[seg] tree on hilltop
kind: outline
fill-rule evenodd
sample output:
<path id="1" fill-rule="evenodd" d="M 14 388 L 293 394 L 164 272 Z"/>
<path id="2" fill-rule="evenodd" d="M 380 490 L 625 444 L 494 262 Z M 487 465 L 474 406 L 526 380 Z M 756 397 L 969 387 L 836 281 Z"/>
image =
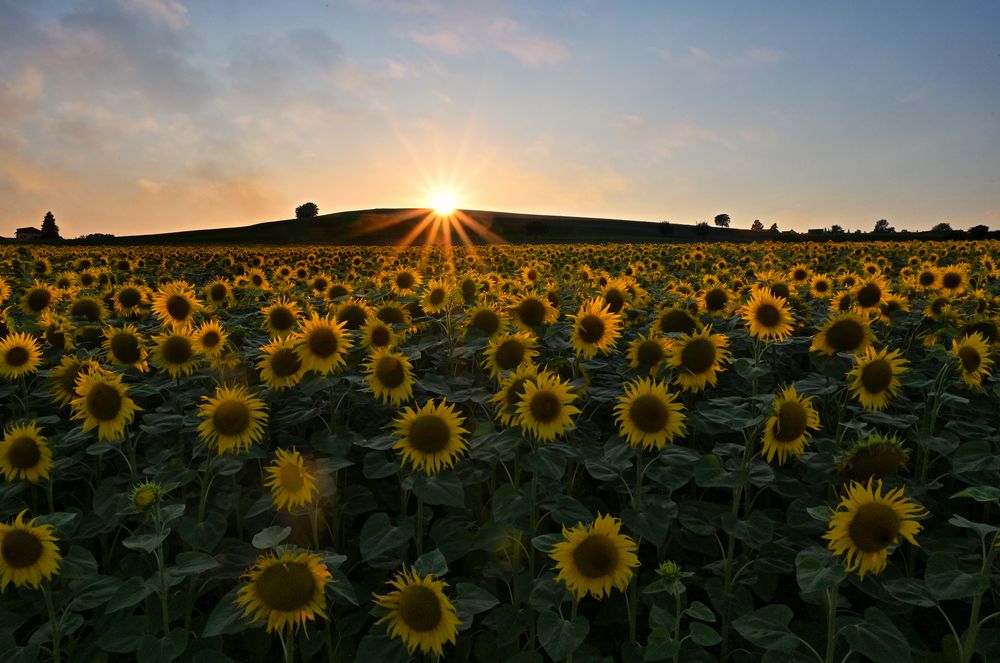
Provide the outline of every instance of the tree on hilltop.
<path id="1" fill-rule="evenodd" d="M 728 228 L 730 227 L 731 219 L 728 214 L 723 213 L 715 216 L 714 221 L 715 225 L 719 227 Z"/>
<path id="2" fill-rule="evenodd" d="M 312 218 L 318 215 L 319 208 L 314 202 L 308 202 L 298 206 L 295 210 L 296 218 L 301 219 Z"/>
<path id="3" fill-rule="evenodd" d="M 761 232 L 764 230 L 764 225 L 759 219 L 755 219 L 750 228 L 752 231 Z"/>

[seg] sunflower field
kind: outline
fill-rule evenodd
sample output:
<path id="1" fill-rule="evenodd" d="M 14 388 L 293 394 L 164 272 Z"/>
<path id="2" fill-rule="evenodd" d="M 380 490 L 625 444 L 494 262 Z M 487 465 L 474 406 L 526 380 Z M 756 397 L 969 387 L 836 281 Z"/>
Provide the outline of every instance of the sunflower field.
<path id="1" fill-rule="evenodd" d="M 550 245 L 466 247 L 0 247 L 0 657 L 4 661 L 483 661 L 988 662 L 1000 659 L 1000 382 L 995 373 L 1000 336 L 1000 242 Z"/>

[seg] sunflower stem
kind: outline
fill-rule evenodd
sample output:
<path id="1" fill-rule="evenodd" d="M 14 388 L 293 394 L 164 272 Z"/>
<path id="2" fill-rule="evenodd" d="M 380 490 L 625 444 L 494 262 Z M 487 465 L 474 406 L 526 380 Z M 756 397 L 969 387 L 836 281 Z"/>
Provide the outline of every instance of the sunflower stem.
<path id="1" fill-rule="evenodd" d="M 961 663 L 969 663 L 974 655 L 975 645 L 979 630 L 982 624 L 979 617 L 985 592 L 982 591 L 974 598 L 970 615 L 969 625 L 964 642 L 961 649 Z M 999 548 L 997 544 L 1000 542 L 995 536 L 988 553 L 985 557 L 981 570 L 982 574 L 988 577 Z"/>
<path id="2" fill-rule="evenodd" d="M 681 640 L 680 634 L 681 628 L 681 591 L 675 591 L 674 594 L 675 611 L 674 622 L 674 641 L 680 644 Z M 679 663 L 679 646 L 673 656 L 673 663 Z"/>
<path id="3" fill-rule="evenodd" d="M 573 598 L 572 602 L 570 622 L 574 622 L 577 616 L 578 611 L 579 601 L 575 598 Z M 574 651 L 572 650 L 567 653 L 566 658 L 566 663 L 572 663 Z"/>
<path id="4" fill-rule="evenodd" d="M 836 642 L 836 623 L 838 596 L 837 586 L 827 588 L 825 597 L 827 606 L 827 629 L 826 640 L 825 663 L 833 663 L 835 654 Z"/>
<path id="5" fill-rule="evenodd" d="M 294 634 L 291 629 L 287 629 L 287 635 L 289 636 L 286 641 L 286 631 L 279 632 L 279 638 L 283 653 L 283 659 L 285 663 L 293 663 L 294 659 Z"/>
<path id="6" fill-rule="evenodd" d="M 131 434 L 130 427 L 126 425 L 125 430 L 125 444 L 127 452 L 131 479 L 133 482 L 137 481 L 136 445 Z"/>
<path id="7" fill-rule="evenodd" d="M 423 499 L 418 493 L 417 497 L 416 512 L 416 538 L 417 554 L 419 558 L 423 553 L 423 536 L 424 504 Z"/>
<path id="8" fill-rule="evenodd" d="M 57 662 L 61 660 L 60 646 L 61 638 L 60 630 L 61 622 L 57 619 L 49 583 L 43 583 L 41 587 L 51 625 L 52 637 L 53 644 L 52 653 L 53 660 Z"/>
<path id="9" fill-rule="evenodd" d="M 49 510 L 50 514 L 55 512 L 54 503 L 54 486 L 53 488 L 54 481 L 54 477 L 50 477 L 47 482 L 46 487 L 47 498 Z"/>

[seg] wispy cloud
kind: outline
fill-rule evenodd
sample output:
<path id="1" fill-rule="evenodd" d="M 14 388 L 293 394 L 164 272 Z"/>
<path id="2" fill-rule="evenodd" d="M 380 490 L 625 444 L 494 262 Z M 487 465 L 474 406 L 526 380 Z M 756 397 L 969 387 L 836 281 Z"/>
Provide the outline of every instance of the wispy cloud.
<path id="1" fill-rule="evenodd" d="M 183 29 L 190 25 L 190 20 L 186 6 L 174 0 L 120 0 L 121 4 L 127 9 L 144 15 L 152 20 L 163 24 L 175 30 Z"/>
<path id="2" fill-rule="evenodd" d="M 572 56 L 569 48 L 557 38 L 532 29 L 523 23 L 506 16 L 470 15 L 450 16 L 445 24 L 438 23 L 432 27 L 412 28 L 408 30 L 408 37 L 417 45 L 454 57 L 465 57 L 485 51 L 497 51 L 509 55 L 525 66 L 533 68 L 557 65 Z"/>
<path id="3" fill-rule="evenodd" d="M 558 64 L 570 57 L 569 49 L 557 40 L 547 36 L 529 31 L 522 23 L 509 19 L 501 19 L 496 21 L 489 26 L 489 32 L 496 48 L 511 55 L 527 66 L 535 67 Z"/>
<path id="4" fill-rule="evenodd" d="M 754 45 L 737 52 L 725 54 L 711 51 L 700 47 L 693 46 L 680 53 L 676 53 L 670 50 L 658 47 L 650 47 L 650 51 L 666 62 L 722 70 L 753 66 L 768 65 L 774 65 L 786 59 L 786 54 L 779 50 L 767 47 Z"/>

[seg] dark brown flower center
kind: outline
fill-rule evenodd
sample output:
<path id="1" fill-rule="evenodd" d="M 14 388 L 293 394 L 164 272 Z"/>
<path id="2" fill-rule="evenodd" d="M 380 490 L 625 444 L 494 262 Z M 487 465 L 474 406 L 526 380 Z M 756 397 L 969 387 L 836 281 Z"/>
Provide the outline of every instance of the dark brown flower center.
<path id="1" fill-rule="evenodd" d="M 416 279 L 412 273 L 405 271 L 397 274 L 395 281 L 397 287 L 402 290 L 407 290 L 413 288 Z"/>
<path id="2" fill-rule="evenodd" d="M 814 288 L 816 292 L 824 293 L 830 289 L 830 284 L 827 280 L 820 279 L 814 283 Z"/>
<path id="3" fill-rule="evenodd" d="M 375 367 L 375 375 L 379 382 L 384 386 L 391 389 L 400 386 L 405 381 L 405 372 L 402 362 L 394 357 L 388 356 L 380 358 Z"/>
<path id="4" fill-rule="evenodd" d="M 207 349 L 212 349 L 219 345 L 221 341 L 221 336 L 217 331 L 209 330 L 202 334 L 200 341 L 202 346 Z"/>
<path id="5" fill-rule="evenodd" d="M 716 349 L 711 339 L 699 337 L 691 340 L 684 347 L 681 352 L 681 363 L 683 368 L 696 375 L 704 373 L 713 367 L 715 363 L 717 355 Z"/>
<path id="6" fill-rule="evenodd" d="M 383 322 L 387 324 L 405 324 L 405 315 L 402 309 L 394 306 L 385 306 L 377 312 L 376 317 Z"/>
<path id="7" fill-rule="evenodd" d="M 962 274 L 954 271 L 948 271 L 943 274 L 942 279 L 942 286 L 947 289 L 955 289 L 961 286 L 962 282 Z"/>
<path id="8" fill-rule="evenodd" d="M 790 401 L 782 404 L 779 409 L 773 429 L 773 436 L 780 442 L 786 443 L 794 441 L 805 433 L 808 420 L 807 412 L 803 405 L 796 401 Z"/>
<path id="9" fill-rule="evenodd" d="M 763 303 L 757 307 L 755 315 L 756 321 L 765 328 L 770 329 L 777 327 L 781 323 L 782 319 L 780 310 L 772 304 L 768 303 Z"/>
<path id="10" fill-rule="evenodd" d="M 429 301 L 432 305 L 436 306 L 441 304 L 445 299 L 446 293 L 444 289 L 440 288 L 436 288 L 432 290 L 429 296 Z"/>
<path id="11" fill-rule="evenodd" d="M 346 322 L 346 328 L 354 330 L 358 329 L 363 326 L 367 319 L 367 313 L 364 308 L 355 304 L 350 304 L 343 307 L 337 312 L 336 316 L 337 322 Z"/>
<path id="12" fill-rule="evenodd" d="M 213 425 L 216 431 L 223 436 L 238 436 L 245 432 L 251 423 L 251 412 L 247 405 L 239 400 L 224 400 L 214 409 L 212 417 Z"/>
<path id="13" fill-rule="evenodd" d="M 881 503 L 866 503 L 859 506 L 848 527 L 851 540 L 857 548 L 866 553 L 875 553 L 884 550 L 895 540 L 899 533 L 901 524 L 900 518 L 891 506 Z"/>
<path id="14" fill-rule="evenodd" d="M 518 305 L 517 314 L 522 323 L 530 327 L 534 327 L 544 324 L 546 309 L 545 304 L 540 300 L 534 297 L 525 299 Z"/>
<path id="15" fill-rule="evenodd" d="M 936 277 L 934 272 L 929 270 L 925 270 L 920 273 L 918 278 L 920 285 L 924 287 L 928 287 L 934 284 Z"/>
<path id="16" fill-rule="evenodd" d="M 861 370 L 861 383 L 865 390 L 873 394 L 880 394 L 888 389 L 892 381 L 893 373 L 891 364 L 886 359 L 875 359 L 864 366 Z"/>
<path id="17" fill-rule="evenodd" d="M 402 590 L 398 607 L 400 619 L 411 629 L 418 632 L 425 632 L 432 631 L 438 627 L 442 618 L 442 607 L 436 594 L 430 589 L 421 585 L 411 585 Z"/>
<path id="18" fill-rule="evenodd" d="M 46 288 L 35 288 L 28 292 L 26 300 L 28 307 L 34 312 L 40 312 L 50 305 L 52 298 L 51 292 Z"/>
<path id="19" fill-rule="evenodd" d="M 958 355 L 965 373 L 974 373 L 980 366 L 982 362 L 982 358 L 976 348 L 967 345 L 959 348 Z"/>
<path id="20" fill-rule="evenodd" d="M 0 555 L 6 565 L 16 569 L 26 568 L 35 564 L 41 557 L 43 553 L 43 545 L 37 536 L 30 532 L 20 529 L 11 529 L 4 535 L 0 547 Z"/>
<path id="21" fill-rule="evenodd" d="M 104 383 L 96 383 L 91 388 L 86 397 L 85 403 L 89 414 L 100 421 L 107 421 L 114 420 L 121 411 L 123 403 L 122 396 L 115 387 Z"/>
<path id="22" fill-rule="evenodd" d="M 713 288 L 706 293 L 704 301 L 708 311 L 718 311 L 722 310 L 727 306 L 729 299 L 727 292 L 721 288 Z"/>
<path id="23" fill-rule="evenodd" d="M 604 295 L 604 300 L 612 313 L 617 313 L 621 311 L 624 306 L 625 300 L 625 296 L 623 292 L 617 289 L 609 289 Z"/>
<path id="24" fill-rule="evenodd" d="M 619 551 L 614 542 L 604 534 L 591 534 L 574 548 L 572 555 L 574 565 L 579 573 L 588 578 L 600 578 L 605 577 L 613 573 L 619 564 Z"/>
<path id="25" fill-rule="evenodd" d="M 636 357 L 640 366 L 646 367 L 650 367 L 662 361 L 664 357 L 664 353 L 662 345 L 659 341 L 653 340 L 645 340 L 637 347 Z"/>
<path id="26" fill-rule="evenodd" d="M 789 288 L 787 284 L 778 282 L 770 285 L 770 290 L 774 296 L 783 298 L 788 299 L 790 298 L 790 292 Z"/>
<path id="27" fill-rule="evenodd" d="M 191 312 L 191 304 L 184 295 L 174 294 L 167 298 L 165 307 L 169 316 L 175 320 L 182 321 L 187 319 Z"/>
<path id="28" fill-rule="evenodd" d="M 908 455 L 893 444 L 887 443 L 880 443 L 867 446 L 852 454 L 849 463 L 849 472 L 854 480 L 863 482 L 873 477 L 877 479 L 884 479 L 898 470 L 900 466 L 908 460 Z"/>
<path id="29" fill-rule="evenodd" d="M 30 353 L 26 348 L 18 345 L 16 345 L 9 348 L 6 353 L 5 360 L 8 365 L 14 368 L 17 368 L 27 364 L 30 358 Z"/>
<path id="30" fill-rule="evenodd" d="M 696 324 L 693 318 L 687 312 L 677 309 L 673 309 L 664 313 L 659 319 L 660 328 L 663 333 L 675 333 L 692 334 L 696 329 Z"/>
<path id="31" fill-rule="evenodd" d="M 562 404 L 558 396 L 553 391 L 541 390 L 535 392 L 531 397 L 529 408 L 534 419 L 543 424 L 549 423 L 557 419 L 562 411 Z"/>
<path id="32" fill-rule="evenodd" d="M 300 562 L 282 562 L 268 567 L 256 578 L 255 585 L 256 592 L 265 606 L 273 610 L 291 612 L 303 609 L 313 601 L 317 588 L 315 578 L 307 565 Z"/>
<path id="33" fill-rule="evenodd" d="M 489 335 L 496 333 L 500 325 L 500 317 L 492 310 L 485 309 L 477 312 L 473 317 L 472 322 L 472 326 Z"/>
<path id="34" fill-rule="evenodd" d="M 666 426 L 670 418 L 670 412 L 667 406 L 660 397 L 652 394 L 643 394 L 634 400 L 629 409 L 629 418 L 637 428 L 646 433 L 654 433 L 663 430 Z"/>
<path id="35" fill-rule="evenodd" d="M 141 356 L 139 341 L 135 334 L 128 332 L 119 332 L 112 336 L 110 343 L 110 348 L 112 353 L 116 360 L 123 364 L 134 364 L 140 360 Z"/>
<path id="36" fill-rule="evenodd" d="M 163 342 L 161 351 L 164 359 L 168 364 L 179 365 L 183 364 L 191 359 L 193 354 L 193 348 L 190 339 L 184 335 L 176 334 L 169 337 Z"/>
<path id="37" fill-rule="evenodd" d="M 433 454 L 443 451 L 448 445 L 451 435 L 451 430 L 447 422 L 441 417 L 435 414 L 426 414 L 416 417 L 411 423 L 408 437 L 411 445 L 420 452 L 426 454 Z"/>
<path id="38" fill-rule="evenodd" d="M 271 327 L 278 331 L 288 331 L 295 325 L 297 320 L 295 315 L 288 307 L 282 306 L 277 306 L 269 311 L 268 316 L 268 321 Z"/>
<path id="39" fill-rule="evenodd" d="M 592 344 L 597 343 L 603 339 L 605 334 L 606 328 L 604 321 L 600 316 L 594 314 L 590 314 L 581 318 L 578 323 L 579 327 L 579 337 L 583 342 Z"/>
<path id="40" fill-rule="evenodd" d="M 508 339 L 498 346 L 495 356 L 496 364 L 503 370 L 508 370 L 513 369 L 520 365 L 524 360 L 526 348 L 518 339 Z"/>
<path id="41" fill-rule="evenodd" d="M 218 283 L 211 286 L 209 290 L 209 295 L 212 300 L 216 302 L 219 302 L 225 299 L 228 293 L 228 288 L 224 284 Z"/>
<path id="42" fill-rule="evenodd" d="M 384 347 L 388 345 L 391 339 L 391 332 L 385 325 L 378 325 L 371 330 L 370 339 L 371 345 L 375 347 Z"/>
<path id="43" fill-rule="evenodd" d="M 834 322 L 826 331 L 826 342 L 836 352 L 855 352 L 863 345 L 865 338 L 865 328 L 863 324 L 853 319 L 848 318 Z"/>
<path id="44" fill-rule="evenodd" d="M 117 298 L 118 303 L 123 307 L 130 308 L 138 306 L 141 302 L 142 297 L 140 292 L 134 288 L 126 287 L 119 291 Z"/>
<path id="45" fill-rule="evenodd" d="M 335 354 L 339 346 L 339 342 L 337 336 L 332 329 L 325 327 L 317 327 L 309 332 L 307 338 L 307 344 L 311 353 L 321 358 L 327 358 Z"/>
<path id="46" fill-rule="evenodd" d="M 876 283 L 868 283 L 860 288 L 856 295 L 859 305 L 865 308 L 870 308 L 876 306 L 881 300 L 883 292 L 880 286 Z"/>
<path id="47" fill-rule="evenodd" d="M 6 455 L 9 462 L 17 469 L 29 469 L 35 467 L 41 459 L 41 452 L 35 439 L 28 436 L 20 436 L 8 442 Z"/>
<path id="48" fill-rule="evenodd" d="M 283 348 L 276 351 L 271 355 L 269 363 L 272 371 L 276 377 L 283 378 L 291 376 L 297 373 L 301 368 L 301 361 L 297 353 L 287 348 Z"/>

